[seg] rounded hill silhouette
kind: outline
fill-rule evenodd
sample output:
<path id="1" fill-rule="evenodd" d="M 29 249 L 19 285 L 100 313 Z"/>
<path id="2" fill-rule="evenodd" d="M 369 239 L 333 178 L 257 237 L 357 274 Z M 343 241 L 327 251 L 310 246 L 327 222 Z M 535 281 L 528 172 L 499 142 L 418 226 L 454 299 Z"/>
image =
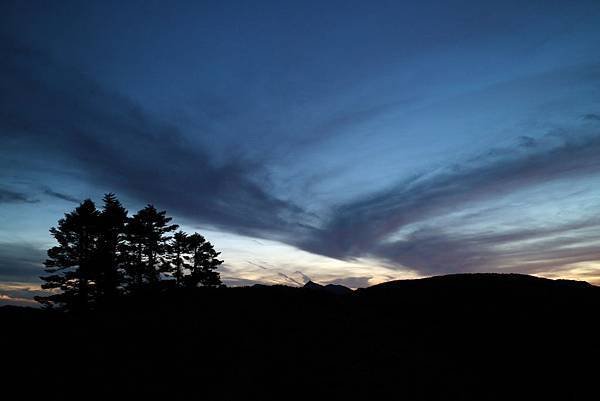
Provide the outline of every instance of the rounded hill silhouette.
<path id="1" fill-rule="evenodd" d="M 324 286 L 310 282 L 303 287 L 263 286 L 228 288 L 180 288 L 169 286 L 122 299 L 82 316 L 27 308 L 0 308 L 1 338 L 5 346 L 3 378 L 8 387 L 24 377 L 36 386 L 27 392 L 50 398 L 89 395 L 108 397 L 163 397 L 167 399 L 206 399 L 215 400 L 308 398 L 316 394 L 327 399 L 362 400 L 390 399 L 433 400 L 579 399 L 595 388 L 596 370 L 592 367 L 600 352 L 596 339 L 600 289 L 584 282 L 553 280 L 513 274 L 468 274 L 389 282 L 355 291 L 339 286 Z"/>

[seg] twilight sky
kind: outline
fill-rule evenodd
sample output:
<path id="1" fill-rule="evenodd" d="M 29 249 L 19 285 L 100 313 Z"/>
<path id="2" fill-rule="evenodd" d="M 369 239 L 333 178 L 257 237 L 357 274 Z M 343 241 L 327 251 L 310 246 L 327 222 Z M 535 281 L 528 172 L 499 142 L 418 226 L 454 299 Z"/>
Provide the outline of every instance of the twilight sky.
<path id="1" fill-rule="evenodd" d="M 596 1 L 362 1 L 234 2 L 216 1 L 37 2 L 4 0 L 0 6 L 0 302 L 22 302 L 35 293 L 46 249 L 53 243 L 47 229 L 85 197 L 99 201 L 104 192 L 116 192 L 132 213 L 148 202 L 167 210 L 187 231 L 199 230 L 223 253 L 225 282 L 232 285 L 258 282 L 300 284 L 310 279 L 359 287 L 387 280 L 459 272 L 490 271 L 517 272 L 600 283 L 600 3 Z"/>

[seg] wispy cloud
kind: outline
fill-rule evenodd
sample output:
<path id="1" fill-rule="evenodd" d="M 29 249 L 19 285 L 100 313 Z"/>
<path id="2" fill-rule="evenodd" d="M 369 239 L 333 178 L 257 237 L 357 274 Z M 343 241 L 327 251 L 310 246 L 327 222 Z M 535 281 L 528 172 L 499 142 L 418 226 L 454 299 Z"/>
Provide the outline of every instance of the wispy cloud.
<path id="1" fill-rule="evenodd" d="M 310 281 L 312 281 L 312 278 L 302 272 L 298 270 L 294 272 L 296 273 L 294 274 L 298 274 L 302 279 L 304 283 L 304 284 Z"/>
<path id="2" fill-rule="evenodd" d="M 532 274 L 548 272 L 571 264 L 589 261 L 600 260 L 600 221 L 595 221 L 518 230 L 490 232 L 463 233 L 447 230 L 441 227 L 431 227 L 413 232 L 404 239 L 383 244 L 377 247 L 374 251 L 379 257 L 400 265 L 409 266 L 422 274 L 431 275 L 455 272 L 492 271 L 499 270 Z"/>
<path id="3" fill-rule="evenodd" d="M 0 242 L 0 281 L 39 282 L 39 277 L 43 272 L 43 262 L 45 259 L 45 251 L 39 246 L 21 242 Z"/>
<path id="4" fill-rule="evenodd" d="M 302 286 L 304 284 L 294 278 L 286 274 L 281 272 L 277 272 L 277 275 L 284 279 L 288 284 L 290 284 L 298 286 Z"/>
<path id="5" fill-rule="evenodd" d="M 466 209 L 471 205 L 502 198 L 550 182 L 597 175 L 600 171 L 600 119 L 597 113 L 580 114 L 579 126 L 549 133 L 542 138 L 521 134 L 514 146 L 496 148 L 465 161 L 400 180 L 385 190 L 362 195 L 349 202 L 333 207 L 323 215 L 308 215 L 295 201 L 273 191 L 263 160 L 251 159 L 233 148 L 223 160 L 193 137 L 204 133 L 184 133 L 180 127 L 161 120 L 132 101 L 77 70 L 58 63 L 43 53 L 3 37 L 0 41 L 0 111 L 0 151 L 1 155 L 18 154 L 56 164 L 81 175 L 76 178 L 89 184 L 168 208 L 170 212 L 231 232 L 283 242 L 314 253 L 345 260 L 368 256 L 394 266 L 429 274 L 466 270 L 513 269 L 536 272 L 600 258 L 592 242 L 599 226 L 593 218 L 582 223 L 561 224 L 550 222 L 544 227 L 522 227 L 514 230 L 468 231 L 428 223 L 430 219 Z M 291 145 L 313 145 L 382 116 L 399 104 L 394 102 L 382 102 L 332 113 Z M 0 244 L 0 275 L 2 279 L 35 279 L 43 256 L 38 250 L 15 244 Z M 298 271 L 299 279 L 260 263 L 248 262 L 254 269 L 267 270 L 282 281 L 300 285 L 307 277 Z M 32 195 L 0 187 L 0 203 L 34 202 Z M 79 200 L 54 187 L 42 189 L 46 195 L 71 202 Z M 600 75 L 598 65 L 583 69 L 586 81 L 597 81 Z M 370 276 L 350 274 L 347 282 L 360 286 L 369 282 Z M 206 115 L 214 118 L 222 107 L 214 106 Z M 406 228 L 412 228 L 399 239 L 393 236 Z M 0 167 L 6 167 L 7 158 L 0 158 Z M 554 82 L 546 78 L 541 85 L 548 86 Z"/>
<path id="6" fill-rule="evenodd" d="M 2 282 L 0 285 L 0 306 L 5 305 L 29 306 L 33 307 L 40 306 L 37 302 L 33 300 L 33 297 L 39 295 L 46 295 L 47 291 L 41 290 L 39 286 L 35 286 L 28 283 L 14 282 Z"/>
<path id="7" fill-rule="evenodd" d="M 58 192 L 48 188 L 44 189 L 44 194 L 59 199 L 74 203 L 78 203 L 82 201 L 68 194 L 62 193 L 63 192 Z"/>
<path id="8" fill-rule="evenodd" d="M 3 38 L 0 53 L 3 62 L 0 67 L 2 90 L 0 96 L 1 117 L 0 129 L 6 134 L 1 142 L 5 152 L 18 152 L 32 158 L 42 158 L 49 164 L 55 163 L 76 168 L 88 184 L 92 184 L 145 201 L 167 206 L 172 212 L 231 231 L 261 236 L 265 233 L 285 232 L 303 211 L 292 203 L 274 196 L 267 190 L 269 186 L 260 161 L 249 160 L 234 150 L 229 159 L 217 161 L 211 154 L 211 150 L 192 142 L 177 127 L 159 120 L 143 110 L 130 100 L 106 88 L 80 72 L 59 64 L 43 53 Z M 0 201 L 28 201 L 24 195 L 3 191 L 0 195 Z M 45 190 L 47 195 L 70 201 L 77 201 L 73 197 L 54 190 Z"/>
<path id="9" fill-rule="evenodd" d="M 600 259 L 600 254 L 584 247 L 563 249 L 587 239 L 553 238 L 583 228 L 600 229 L 597 219 L 562 226 L 549 221 L 550 228 L 539 229 L 523 227 L 512 232 L 497 230 L 487 233 L 468 234 L 460 231 L 450 232 L 447 227 L 435 226 L 416 230 L 400 241 L 393 241 L 394 234 L 411 225 L 422 224 L 437 216 L 443 216 L 482 202 L 494 200 L 552 182 L 587 176 L 597 176 L 600 172 L 600 126 L 593 124 L 574 128 L 570 134 L 552 133 L 539 140 L 521 140 L 513 147 L 495 149 L 460 164 L 425 173 L 400 182 L 384 191 L 366 196 L 335 208 L 322 227 L 313 229 L 298 245 L 312 252 L 343 259 L 349 259 L 369 255 L 429 274 L 459 270 L 490 269 L 499 268 L 508 257 L 514 265 L 520 261 L 530 267 L 524 268 L 533 271 L 536 264 L 540 268 L 587 260 Z M 544 240 L 543 245 L 528 245 L 529 254 L 523 250 L 515 255 L 498 247 L 505 243 L 515 243 L 536 238 Z"/>
<path id="10" fill-rule="evenodd" d="M 0 204 L 5 203 L 35 203 L 39 200 L 31 199 L 28 194 L 3 188 L 0 188 Z"/>
<path id="11" fill-rule="evenodd" d="M 585 120 L 594 121 L 600 121 L 600 115 L 598 114 L 593 113 L 589 113 L 584 115 L 581 117 Z"/>

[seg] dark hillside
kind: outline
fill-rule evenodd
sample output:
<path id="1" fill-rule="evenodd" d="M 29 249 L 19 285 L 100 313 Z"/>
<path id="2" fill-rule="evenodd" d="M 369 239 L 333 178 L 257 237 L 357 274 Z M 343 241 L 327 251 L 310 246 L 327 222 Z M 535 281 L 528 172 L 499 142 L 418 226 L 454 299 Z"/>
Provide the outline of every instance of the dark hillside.
<path id="1" fill-rule="evenodd" d="M 456 275 L 428 279 L 392 282 L 353 292 L 342 292 L 286 287 L 209 288 L 151 293 L 124 300 L 84 318 L 23 308 L 0 308 L 5 386 L 23 387 L 18 381 L 29 382 L 28 393 L 43 392 L 46 399 L 61 395 L 78 397 L 161 396 L 167 399 L 237 400 L 275 398 L 279 399 L 324 397 L 330 399 L 484 400 L 489 399 L 584 399 L 584 394 L 596 386 L 597 370 L 594 365 L 599 356 L 597 318 L 600 305 L 600 289 L 585 283 L 547 280 L 517 275 Z"/>

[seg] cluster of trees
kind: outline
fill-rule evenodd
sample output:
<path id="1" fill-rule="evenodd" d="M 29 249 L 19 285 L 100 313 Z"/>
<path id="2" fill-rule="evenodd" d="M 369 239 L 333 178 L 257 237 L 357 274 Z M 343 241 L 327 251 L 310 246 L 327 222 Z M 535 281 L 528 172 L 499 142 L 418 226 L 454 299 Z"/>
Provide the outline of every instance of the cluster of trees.
<path id="1" fill-rule="evenodd" d="M 92 200 L 87 199 L 71 212 L 66 214 L 50 232 L 59 244 L 48 250 L 48 258 L 45 263 L 45 270 L 49 275 L 41 277 L 44 283 L 41 287 L 50 291 L 50 295 L 35 298 L 39 302 L 48 307 L 56 306 L 69 310 L 87 310 L 100 304 L 113 301 L 116 297 L 167 284 L 178 287 L 221 286 L 220 276 L 216 270 L 223 261 L 218 259 L 219 252 L 215 251 L 213 245 L 197 232 L 190 235 L 178 230 L 179 226 L 171 223 L 172 218 L 166 216 L 166 212 L 149 205 L 130 217 L 127 211 L 113 193 L 104 195 L 102 208 L 98 210 Z"/>

